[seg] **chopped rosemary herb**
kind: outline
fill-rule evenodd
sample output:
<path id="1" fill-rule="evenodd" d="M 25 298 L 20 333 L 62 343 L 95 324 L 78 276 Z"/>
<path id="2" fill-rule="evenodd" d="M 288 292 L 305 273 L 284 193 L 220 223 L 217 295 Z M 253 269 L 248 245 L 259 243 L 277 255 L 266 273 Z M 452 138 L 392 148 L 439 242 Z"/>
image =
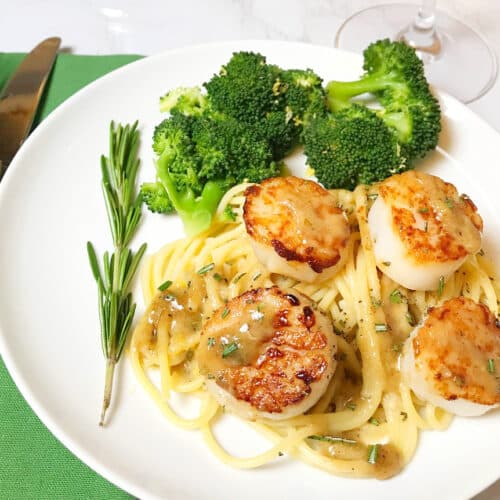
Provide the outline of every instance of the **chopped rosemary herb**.
<path id="1" fill-rule="evenodd" d="M 440 297 L 442 296 L 445 284 L 445 281 L 444 276 L 440 276 L 438 285 L 437 292 L 438 297 Z"/>
<path id="2" fill-rule="evenodd" d="M 395 304 L 399 304 L 402 303 L 404 298 L 400 290 L 396 289 L 395 289 L 391 292 L 390 297 L 390 299 L 391 303 Z"/>
<path id="3" fill-rule="evenodd" d="M 256 273 L 253 277 L 252 280 L 255 281 L 261 276 L 261 273 L 260 272 Z"/>
<path id="4" fill-rule="evenodd" d="M 375 445 L 370 445 L 368 448 L 368 455 L 367 459 L 368 463 L 373 464 L 377 463 L 378 456 L 379 444 L 373 444 Z"/>
<path id="5" fill-rule="evenodd" d="M 346 407 L 352 411 L 354 411 L 356 408 L 356 404 L 352 402 L 348 402 L 350 403 L 346 404 Z"/>
<path id="6" fill-rule="evenodd" d="M 212 261 L 212 263 L 206 265 L 200 268 L 197 272 L 197 274 L 202 275 L 207 273 L 212 270 L 215 266 L 215 265 Z"/>
<path id="7" fill-rule="evenodd" d="M 215 280 L 220 282 L 221 281 L 224 279 L 223 276 L 216 272 L 216 273 L 213 274 L 213 277 Z"/>
<path id="8" fill-rule="evenodd" d="M 389 265 L 390 267 L 391 263 L 390 261 L 386 261 L 382 262 L 383 265 L 388 267 Z"/>
<path id="9" fill-rule="evenodd" d="M 248 273 L 244 272 L 240 274 L 234 278 L 233 282 L 234 284 L 238 283 L 241 279 L 242 278 Z"/>
<path id="10" fill-rule="evenodd" d="M 375 201 L 378 197 L 378 194 L 376 193 L 371 193 L 369 194 L 368 194 L 367 198 L 373 201 L 374 199 Z"/>
<path id="11" fill-rule="evenodd" d="M 414 326 L 415 324 L 415 320 L 412 314 L 408 311 L 405 315 L 405 317 L 407 321 L 410 326 Z"/>
<path id="12" fill-rule="evenodd" d="M 424 208 L 420 208 L 418 211 L 421 213 L 427 213 L 429 212 L 429 208 L 427 207 L 422 207 Z"/>
<path id="13" fill-rule="evenodd" d="M 491 358 L 489 360 L 488 358 L 488 363 L 487 368 L 489 373 L 495 373 L 495 360 Z"/>
<path id="14" fill-rule="evenodd" d="M 233 353 L 239 349 L 239 347 L 237 343 L 235 342 L 231 342 L 225 346 L 222 353 L 222 357 L 225 358 L 229 356 Z"/>
<path id="15" fill-rule="evenodd" d="M 223 319 L 226 318 L 229 313 L 229 309 L 228 308 L 224 308 L 224 309 L 221 314 L 221 318 Z"/>
<path id="16" fill-rule="evenodd" d="M 401 343 L 395 343 L 394 345 L 393 343 L 392 350 L 395 352 L 400 352 L 402 348 L 403 344 Z"/>
<path id="17" fill-rule="evenodd" d="M 209 337 L 207 340 L 207 344 L 209 348 L 214 346 L 216 342 L 216 339 L 213 337 Z"/>
<path id="18" fill-rule="evenodd" d="M 444 202 L 447 208 L 452 209 L 453 209 L 455 205 L 453 199 L 449 198 L 445 198 Z"/>
<path id="19" fill-rule="evenodd" d="M 166 280 L 166 281 L 159 286 L 158 285 L 158 290 L 160 291 L 164 291 L 168 289 L 172 284 L 173 282 L 170 280 Z"/>
<path id="20" fill-rule="evenodd" d="M 236 213 L 235 213 L 230 205 L 227 205 L 224 210 L 223 213 L 226 218 L 231 221 L 235 221 L 236 219 Z"/>
<path id="21" fill-rule="evenodd" d="M 375 324 L 375 330 L 377 333 L 386 332 L 388 331 L 388 325 L 386 324 L 379 323 Z"/>
<path id="22" fill-rule="evenodd" d="M 376 426 L 379 426 L 380 424 L 378 419 L 374 417 L 373 417 L 369 419 L 369 423 Z"/>
<path id="23" fill-rule="evenodd" d="M 340 443 L 349 444 L 357 444 L 357 441 L 355 440 L 350 439 L 341 437 L 325 435 L 309 435 L 308 439 L 321 441 L 326 442 Z"/>

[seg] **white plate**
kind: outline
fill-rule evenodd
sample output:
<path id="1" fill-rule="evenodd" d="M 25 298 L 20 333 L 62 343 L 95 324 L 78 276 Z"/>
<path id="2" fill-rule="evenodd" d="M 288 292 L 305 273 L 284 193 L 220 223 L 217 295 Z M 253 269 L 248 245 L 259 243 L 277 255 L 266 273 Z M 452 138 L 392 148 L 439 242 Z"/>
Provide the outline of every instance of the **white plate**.
<path id="1" fill-rule="evenodd" d="M 422 433 L 416 457 L 400 475 L 388 481 L 340 479 L 284 457 L 270 466 L 250 471 L 233 470 L 220 463 L 206 448 L 199 433 L 173 428 L 135 381 L 127 360 L 120 365 L 110 423 L 104 430 L 97 426 L 105 367 L 100 348 L 95 284 L 88 266 L 85 244 L 90 239 L 101 252 L 111 246 L 100 188 L 99 155 L 107 150 L 109 120 L 129 122 L 139 118 L 144 139 L 141 150 L 143 180 L 154 178 L 150 140 L 154 126 L 161 120 L 157 98 L 167 90 L 180 85 L 195 85 L 209 79 L 235 50 L 255 50 L 265 54 L 270 62 L 286 67 L 311 67 L 325 78 L 356 78 L 361 72 L 359 57 L 324 47 L 282 42 L 235 42 L 176 50 L 137 62 L 109 74 L 81 91 L 53 112 L 25 143 L 0 185 L 0 265 L 2 298 L 0 302 L 0 349 L 6 365 L 23 395 L 48 428 L 73 452 L 102 475 L 139 498 L 197 499 L 314 498 L 361 498 L 408 499 L 439 495 L 441 499 L 469 498 L 497 479 L 500 460 L 500 440 L 499 411 L 477 419 L 455 419 L 449 431 Z M 444 177 L 472 196 L 485 220 L 485 251 L 498 258 L 500 246 L 500 208 L 498 162 L 500 155 L 500 137 L 461 103 L 442 95 L 444 123 L 440 152 L 431 155 L 422 166 Z M 147 213 L 136 242 L 148 241 L 150 252 L 181 234 L 181 225 L 175 217 L 167 219 Z M 232 420 L 222 430 L 225 438 L 246 446 L 256 443 Z"/>

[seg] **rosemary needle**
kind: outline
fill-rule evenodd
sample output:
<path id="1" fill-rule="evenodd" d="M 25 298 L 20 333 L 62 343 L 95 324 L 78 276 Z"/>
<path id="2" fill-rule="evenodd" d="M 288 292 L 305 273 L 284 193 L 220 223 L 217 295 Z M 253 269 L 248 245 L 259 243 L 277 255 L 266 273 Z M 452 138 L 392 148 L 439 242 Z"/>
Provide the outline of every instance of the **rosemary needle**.
<path id="1" fill-rule="evenodd" d="M 136 192 L 136 180 L 139 164 L 137 154 L 139 135 L 136 122 L 131 125 L 116 125 L 111 121 L 110 128 L 109 157 L 101 156 L 102 187 L 114 248 L 113 253 L 104 252 L 101 270 L 92 242 L 87 242 L 87 249 L 91 270 L 97 284 L 102 349 L 106 360 L 105 380 L 103 401 L 99 425 L 104 426 L 106 412 L 110 405 L 112 392 L 114 369 L 121 356 L 133 319 L 136 307 L 129 289 L 139 263 L 146 249 L 146 244 L 142 245 L 135 254 L 128 246 L 137 228 L 141 215 L 141 198 Z"/>

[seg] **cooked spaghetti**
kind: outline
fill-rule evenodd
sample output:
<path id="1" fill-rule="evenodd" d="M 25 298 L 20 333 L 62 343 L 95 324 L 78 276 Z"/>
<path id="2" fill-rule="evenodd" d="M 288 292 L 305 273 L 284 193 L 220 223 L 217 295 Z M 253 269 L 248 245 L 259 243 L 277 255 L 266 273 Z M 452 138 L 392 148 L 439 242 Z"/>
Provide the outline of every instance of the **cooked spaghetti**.
<path id="1" fill-rule="evenodd" d="M 142 288 L 148 309 L 135 330 L 130 347 L 130 354 L 136 375 L 162 411 L 174 424 L 185 429 L 198 429 L 211 450 L 220 460 L 235 467 L 250 468 L 266 464 L 284 453 L 334 474 L 343 476 L 387 478 L 399 472 L 411 459 L 416 449 L 419 431 L 427 429 L 445 430 L 453 417 L 441 409 L 418 399 L 402 381 L 398 365 L 402 345 L 416 325 L 424 318 L 429 307 L 435 306 L 452 297 L 464 296 L 487 305 L 494 315 L 498 315 L 499 282 L 494 278 L 493 265 L 480 253 L 468 257 L 464 264 L 436 291 L 412 291 L 404 288 L 377 270 L 367 218 L 368 211 L 377 192 L 377 187 L 358 186 L 354 192 L 339 190 L 330 192 L 347 215 L 351 229 L 345 267 L 332 278 L 318 284 L 302 282 L 276 274 L 270 274 L 257 259 L 247 236 L 242 217 L 245 190 L 249 185 L 242 184 L 231 189 L 220 202 L 215 223 L 209 231 L 193 238 L 185 238 L 168 244 L 148 259 L 142 271 Z M 222 412 L 220 406 L 206 389 L 206 378 L 200 373 L 194 353 L 198 347 L 202 325 L 230 300 L 251 289 L 274 287 L 296 290 L 311 298 L 320 310 L 330 316 L 335 331 L 338 348 L 336 370 L 321 398 L 305 414 L 282 420 L 260 418 L 248 423 L 270 440 L 267 452 L 247 458 L 236 457 L 228 453 L 215 437 L 211 428 Z M 201 400 L 199 416 L 191 420 L 180 417 L 170 405 L 171 392 L 187 393 Z M 160 383 L 154 383 L 151 374 L 158 371 Z"/>

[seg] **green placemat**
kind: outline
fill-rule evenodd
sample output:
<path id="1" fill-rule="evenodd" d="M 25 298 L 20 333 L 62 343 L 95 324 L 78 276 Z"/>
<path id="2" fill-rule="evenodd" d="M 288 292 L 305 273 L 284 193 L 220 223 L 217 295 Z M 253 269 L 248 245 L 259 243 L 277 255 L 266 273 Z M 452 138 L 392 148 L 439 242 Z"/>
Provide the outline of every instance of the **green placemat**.
<path id="1" fill-rule="evenodd" d="M 26 499 L 46 500 L 99 499 L 105 500 L 131 498 L 127 494 L 110 483 L 90 469 L 63 446 L 40 421 L 27 404 L 10 377 L 0 358 L 0 498 L 9 500 Z M 59 54 L 47 86 L 35 121 L 34 127 L 49 114 L 52 110 L 78 90 L 101 76 L 141 57 L 132 55 L 106 56 L 79 56 L 68 54 Z M 0 89 L 4 86 L 10 76 L 25 55 L 0 53 Z"/>

